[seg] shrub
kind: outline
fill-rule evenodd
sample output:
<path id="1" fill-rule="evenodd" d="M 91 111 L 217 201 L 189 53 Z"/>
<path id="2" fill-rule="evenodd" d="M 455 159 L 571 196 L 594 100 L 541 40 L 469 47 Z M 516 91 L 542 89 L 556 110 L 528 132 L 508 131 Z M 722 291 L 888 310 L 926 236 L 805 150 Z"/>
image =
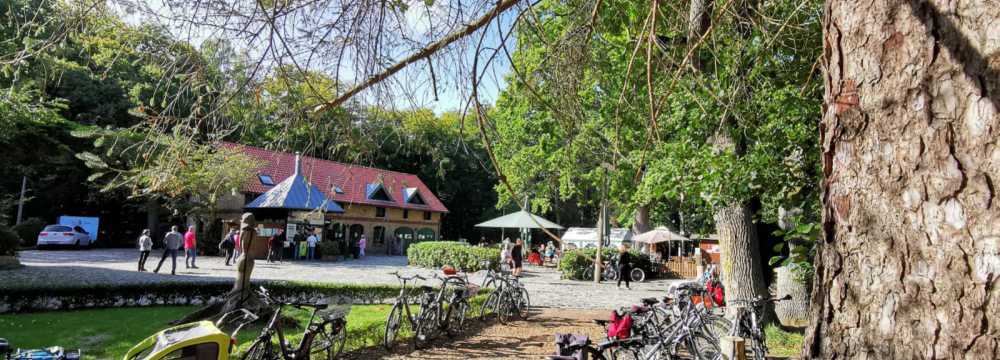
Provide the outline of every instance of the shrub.
<path id="1" fill-rule="evenodd" d="M 20 239 L 22 247 L 30 247 L 35 245 L 39 234 L 46 224 L 44 220 L 40 218 L 35 217 L 29 218 L 12 227 L 12 230 L 17 233 L 17 234 Z"/>
<path id="2" fill-rule="evenodd" d="M 7 255 L 14 255 L 19 246 L 20 239 L 17 234 L 9 227 L 5 225 L 0 224 L 0 256 Z"/>
<path id="3" fill-rule="evenodd" d="M 45 285 L 37 285 L 13 287 L 0 287 L 0 313 L 104 307 L 148 306 L 167 305 L 200 305 L 222 300 L 232 288 L 232 281 L 196 281 L 194 282 L 171 282 L 124 284 L 84 284 L 56 287 Z M 399 291 L 399 285 L 385 285 L 343 284 L 289 281 L 253 281 L 253 287 L 265 286 L 273 297 L 293 301 L 308 302 L 319 298 L 332 297 L 336 302 L 371 303 L 382 303 L 397 296 Z"/>
<path id="4" fill-rule="evenodd" d="M 483 261 L 489 261 L 496 267 L 498 263 L 501 251 L 497 248 L 471 246 L 465 243 L 450 241 L 429 241 L 413 244 L 407 249 L 408 264 L 431 268 L 439 268 L 448 265 L 467 272 L 473 272 L 485 269 L 479 264 Z"/>
<path id="5" fill-rule="evenodd" d="M 320 254 L 324 257 L 331 257 L 335 256 L 340 255 L 340 247 L 337 241 L 327 240 L 323 240 L 325 241 L 320 241 L 317 245 Z"/>
<path id="6" fill-rule="evenodd" d="M 559 269 L 562 274 L 562 278 L 576 280 L 593 280 L 594 264 L 593 260 L 596 254 L 596 248 L 588 248 L 565 251 L 559 263 Z M 635 250 L 631 250 L 633 266 L 641 269 L 645 271 L 648 277 L 652 277 L 652 264 L 648 255 L 642 254 Z M 611 248 L 604 248 L 602 252 L 602 261 L 606 261 L 617 257 L 617 249 Z"/>

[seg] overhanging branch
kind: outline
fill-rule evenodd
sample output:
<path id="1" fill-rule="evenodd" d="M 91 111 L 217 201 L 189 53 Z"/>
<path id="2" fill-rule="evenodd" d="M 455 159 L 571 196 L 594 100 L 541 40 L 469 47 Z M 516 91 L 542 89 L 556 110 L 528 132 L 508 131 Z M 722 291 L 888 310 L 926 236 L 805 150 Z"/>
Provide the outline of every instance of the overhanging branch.
<path id="1" fill-rule="evenodd" d="M 500 0 L 496 6 L 481 17 L 470 23 L 463 28 L 448 35 L 389 67 L 365 81 L 355 86 L 331 101 L 319 105 L 314 108 L 312 112 L 322 112 L 340 106 L 346 101 L 360 92 L 386 79 L 414 62 L 427 58 L 445 47 L 487 25 L 492 20 L 521 0 Z"/>

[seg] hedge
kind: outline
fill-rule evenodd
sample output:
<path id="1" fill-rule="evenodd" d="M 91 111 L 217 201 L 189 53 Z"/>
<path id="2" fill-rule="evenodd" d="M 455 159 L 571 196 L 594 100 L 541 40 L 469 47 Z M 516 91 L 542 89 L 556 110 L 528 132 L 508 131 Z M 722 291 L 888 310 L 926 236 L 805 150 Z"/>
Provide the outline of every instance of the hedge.
<path id="1" fill-rule="evenodd" d="M 169 282 L 138 284 L 105 284 L 59 287 L 48 287 L 40 286 L 5 288 L 0 289 L 0 313 L 75 309 L 84 308 L 153 306 L 166 305 L 201 305 L 220 300 L 232 289 L 233 282 L 203 282 Z M 396 297 L 400 286 L 391 285 L 332 284 L 328 283 L 277 281 L 253 281 L 253 287 L 264 286 L 276 298 L 294 301 L 309 301 L 324 298 L 335 298 L 335 303 L 382 303 Z"/>
<path id="2" fill-rule="evenodd" d="M 471 246 L 465 243 L 450 241 L 426 241 L 410 245 L 407 251 L 408 263 L 412 265 L 436 269 L 446 265 L 468 272 L 484 270 L 480 263 L 489 260 L 494 267 L 498 266 L 501 251 L 497 248 Z"/>
<path id="3" fill-rule="evenodd" d="M 0 223 L 0 256 L 9 255 L 15 255 L 16 252 L 19 246 L 20 240 L 19 236 L 9 227 Z"/>
<path id="4" fill-rule="evenodd" d="M 577 249 L 564 252 L 559 264 L 559 269 L 564 279 L 579 280 L 593 280 L 594 264 L 593 259 L 596 254 L 596 248 L 588 248 L 586 249 Z M 647 278 L 652 277 L 652 264 L 648 255 L 642 254 L 635 250 L 631 250 L 632 260 L 633 266 L 640 268 L 646 272 Z M 607 261 L 618 257 L 618 250 L 613 248 L 604 248 L 602 252 L 602 261 Z"/>

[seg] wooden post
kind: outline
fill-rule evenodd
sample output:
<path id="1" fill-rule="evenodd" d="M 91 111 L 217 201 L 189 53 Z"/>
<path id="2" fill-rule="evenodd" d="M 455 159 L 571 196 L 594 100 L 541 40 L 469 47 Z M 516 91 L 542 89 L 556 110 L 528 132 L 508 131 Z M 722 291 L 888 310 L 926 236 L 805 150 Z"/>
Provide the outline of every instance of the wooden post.
<path id="1" fill-rule="evenodd" d="M 742 337 L 726 336 L 721 339 L 720 346 L 723 360 L 746 360 L 745 345 L 745 341 Z"/>

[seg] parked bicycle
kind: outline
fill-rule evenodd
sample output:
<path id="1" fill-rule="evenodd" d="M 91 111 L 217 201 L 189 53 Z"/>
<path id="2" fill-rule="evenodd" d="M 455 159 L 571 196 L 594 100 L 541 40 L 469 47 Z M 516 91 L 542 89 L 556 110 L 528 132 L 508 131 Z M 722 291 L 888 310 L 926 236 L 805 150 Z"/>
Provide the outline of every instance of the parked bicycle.
<path id="1" fill-rule="evenodd" d="M 464 331 L 465 319 L 468 312 L 471 308 L 469 301 L 478 292 L 479 286 L 469 283 L 466 275 L 453 275 L 441 277 L 435 274 L 435 278 L 443 282 L 439 290 L 438 298 L 443 314 L 441 318 L 440 328 L 448 333 L 448 335 L 453 336 L 460 334 Z"/>
<path id="2" fill-rule="evenodd" d="M 491 319 L 492 315 L 496 315 L 499 321 L 504 324 L 513 318 L 527 319 L 530 314 L 530 297 L 527 290 L 517 277 L 506 274 L 502 274 L 495 279 L 496 286 L 493 291 L 483 304 L 480 314 L 480 318 L 485 321 Z"/>
<path id="3" fill-rule="evenodd" d="M 746 339 L 748 353 L 748 358 L 759 360 L 764 360 L 768 351 L 765 333 L 763 328 L 764 320 L 763 318 L 764 310 L 767 304 L 791 299 L 790 294 L 780 298 L 770 298 L 758 297 L 752 300 L 733 300 L 729 301 L 729 306 L 737 306 L 736 315 L 736 326 L 733 326 L 728 335 L 740 337 Z"/>
<path id="4" fill-rule="evenodd" d="M 346 340 L 346 330 L 347 322 L 346 317 L 350 310 L 350 306 L 331 308 L 326 303 L 296 303 L 282 302 L 272 298 L 266 289 L 262 287 L 257 291 L 265 303 L 274 306 L 273 314 L 269 321 L 247 351 L 243 358 L 248 360 L 305 359 L 336 359 L 342 351 Z M 310 316 L 306 328 L 298 345 L 294 347 L 286 340 L 281 320 L 282 310 L 287 307 L 291 307 L 310 311 Z"/>
<path id="5" fill-rule="evenodd" d="M 426 281 L 427 279 L 419 275 L 403 276 L 398 271 L 389 273 L 396 276 L 401 285 L 400 292 L 393 307 L 390 311 L 386 321 L 383 346 L 388 349 L 392 348 L 401 330 L 407 325 L 414 333 L 411 339 L 415 348 L 432 338 L 438 327 L 439 310 L 436 304 L 436 291 L 432 286 L 423 285 L 416 288 L 407 285 L 412 281 L 419 280 Z M 414 303 L 419 307 L 415 314 L 412 307 Z"/>
<path id="6" fill-rule="evenodd" d="M 613 281 L 617 281 L 620 275 L 619 272 L 618 260 L 614 259 L 603 263 L 602 276 L 604 280 Z M 645 271 L 638 267 L 633 267 L 629 274 L 631 282 L 641 282 L 645 280 L 646 276 Z"/>

